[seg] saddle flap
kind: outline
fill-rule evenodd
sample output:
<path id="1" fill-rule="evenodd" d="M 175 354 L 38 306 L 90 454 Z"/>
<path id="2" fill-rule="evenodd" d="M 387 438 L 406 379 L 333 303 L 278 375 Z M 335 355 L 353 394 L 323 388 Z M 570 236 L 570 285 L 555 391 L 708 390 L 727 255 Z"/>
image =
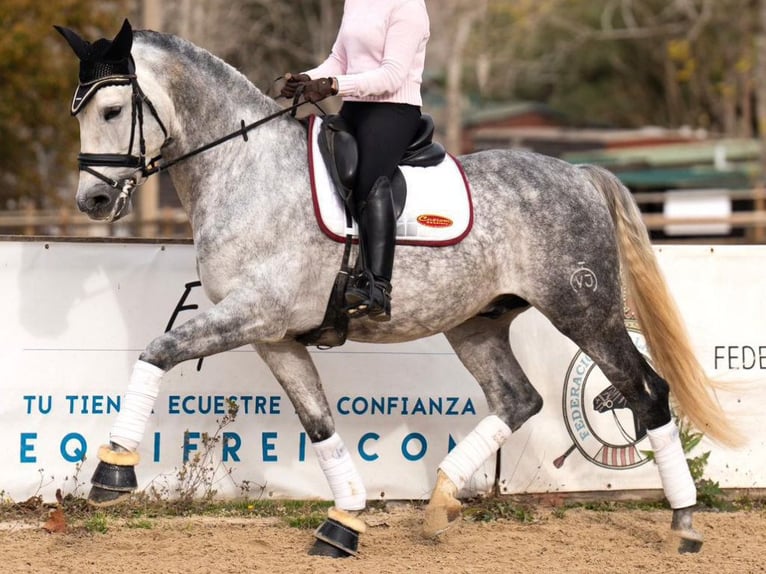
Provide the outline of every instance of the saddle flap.
<path id="1" fill-rule="evenodd" d="M 354 137 L 350 134 L 343 118 L 337 114 L 326 117 L 321 123 L 318 138 L 318 144 L 321 155 L 331 177 L 335 183 L 345 202 L 348 202 L 351 197 L 358 165 L 358 149 Z"/>
<path id="2" fill-rule="evenodd" d="M 395 219 L 399 219 L 403 212 L 406 204 L 407 192 L 407 183 L 400 169 L 397 169 L 391 182 L 392 192 L 392 198 L 394 205 L 394 211 Z"/>

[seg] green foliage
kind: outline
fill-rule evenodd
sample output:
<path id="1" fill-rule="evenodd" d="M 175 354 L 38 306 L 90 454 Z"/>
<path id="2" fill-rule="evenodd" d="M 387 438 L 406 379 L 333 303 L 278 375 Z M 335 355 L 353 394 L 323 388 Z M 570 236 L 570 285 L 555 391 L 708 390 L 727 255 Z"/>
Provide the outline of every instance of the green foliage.
<path id="1" fill-rule="evenodd" d="M 511 520 L 523 523 L 529 523 L 535 521 L 535 516 L 534 511 L 531 507 L 516 502 L 511 499 L 500 497 L 490 497 L 474 501 L 464 507 L 463 512 L 464 519 L 477 522 L 487 522 L 500 519 Z"/>
<path id="2" fill-rule="evenodd" d="M 88 532 L 93 533 L 105 534 L 108 530 L 108 520 L 106 515 L 102 512 L 96 512 L 84 521 L 83 526 Z"/>
<path id="3" fill-rule="evenodd" d="M 723 497 L 723 492 L 718 482 L 704 477 L 710 454 L 710 450 L 693 457 L 687 457 L 687 463 L 697 491 L 698 503 L 711 508 L 724 509 L 731 506 Z M 702 433 L 693 431 L 688 425 L 680 424 L 679 431 L 684 453 L 689 454 L 698 446 L 704 436 Z"/>
<path id="4" fill-rule="evenodd" d="M 126 524 L 127 527 L 133 529 L 152 529 L 154 525 L 151 521 L 145 518 L 134 518 L 127 521 Z"/>
<path id="5" fill-rule="evenodd" d="M 326 519 L 329 506 L 324 503 L 307 503 L 299 501 L 285 501 L 287 502 L 283 507 L 285 510 L 284 520 L 287 525 L 293 528 L 306 529 L 315 529 L 321 525 Z"/>
<path id="6" fill-rule="evenodd" d="M 78 73 L 76 58 L 66 43 L 53 28 L 54 24 L 70 27 L 91 39 L 115 34 L 126 14 L 126 0 L 58 0 L 54 2 L 42 2 L 38 0 L 3 0 L 0 4 L 0 103 L 0 209 L 21 201 L 32 201 L 39 205 L 56 204 L 59 194 L 72 183 L 66 176 L 72 173 L 76 163 L 77 141 L 77 123 L 68 112 Z"/>
<path id="7" fill-rule="evenodd" d="M 492 66 L 488 83 L 481 91 L 487 99 L 526 99 L 546 102 L 580 124 L 609 124 L 628 127 L 651 125 L 704 127 L 732 135 L 749 136 L 755 123 L 751 104 L 756 83 L 754 58 L 758 4 L 744 0 L 719 0 L 709 2 L 672 3 L 661 0 L 635 0 L 629 3 L 606 0 L 581 1 L 561 0 L 522 0 L 510 3 L 503 0 L 490 0 L 489 14 L 484 24 L 475 31 L 471 58 L 480 54 L 491 58 Z"/>

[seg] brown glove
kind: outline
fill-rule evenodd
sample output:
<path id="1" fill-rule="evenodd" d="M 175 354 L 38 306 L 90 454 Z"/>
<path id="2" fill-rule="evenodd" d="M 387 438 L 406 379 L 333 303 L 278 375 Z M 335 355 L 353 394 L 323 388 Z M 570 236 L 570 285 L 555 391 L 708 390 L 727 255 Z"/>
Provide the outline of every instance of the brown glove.
<path id="1" fill-rule="evenodd" d="M 280 92 L 280 96 L 290 99 L 294 97 L 299 86 L 311 80 L 307 74 L 296 74 L 286 73 L 284 77 L 286 81 Z"/>
<path id="2" fill-rule="evenodd" d="M 304 83 L 303 97 L 307 101 L 314 103 L 318 102 L 330 96 L 337 94 L 337 90 L 333 86 L 333 78 L 321 78 L 314 80 L 310 80 Z"/>

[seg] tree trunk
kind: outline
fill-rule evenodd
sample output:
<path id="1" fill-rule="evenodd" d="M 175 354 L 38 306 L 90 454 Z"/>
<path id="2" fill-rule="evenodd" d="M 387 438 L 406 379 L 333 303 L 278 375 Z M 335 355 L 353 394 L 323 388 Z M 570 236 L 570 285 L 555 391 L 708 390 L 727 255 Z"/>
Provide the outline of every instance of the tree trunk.
<path id="1" fill-rule="evenodd" d="M 756 34 L 757 60 L 757 69 L 756 73 L 757 79 L 757 116 L 758 136 L 760 141 L 761 157 L 761 185 L 764 185 L 764 174 L 766 174 L 766 0 L 759 0 L 759 25 Z"/>
<path id="2" fill-rule="evenodd" d="M 445 143 L 447 150 L 456 155 L 462 153 L 462 127 L 463 123 L 462 106 L 462 72 L 464 63 L 463 58 L 473 25 L 480 17 L 486 14 L 487 8 L 487 0 L 481 0 L 477 2 L 471 2 L 469 9 L 451 11 L 454 15 L 455 29 L 450 31 L 451 42 L 446 67 L 446 107 L 445 112 L 446 134 Z M 466 6 L 470 5 L 466 2 L 457 2 Z"/>

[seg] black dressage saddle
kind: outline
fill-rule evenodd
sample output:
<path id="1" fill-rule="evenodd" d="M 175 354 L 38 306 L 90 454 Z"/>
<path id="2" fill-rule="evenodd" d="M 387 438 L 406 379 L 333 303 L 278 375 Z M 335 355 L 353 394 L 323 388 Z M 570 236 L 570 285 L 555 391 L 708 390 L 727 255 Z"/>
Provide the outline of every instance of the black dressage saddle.
<path id="1" fill-rule="evenodd" d="M 350 133 L 344 119 L 339 115 L 330 115 L 323 118 L 318 138 L 320 152 L 337 191 L 353 214 L 352 199 L 352 192 L 358 165 L 358 151 L 354 136 Z M 423 114 L 415 135 L 399 165 L 419 167 L 430 167 L 440 164 L 445 158 L 447 150 L 439 143 L 433 141 L 434 121 L 430 115 Z M 392 181 L 392 186 L 396 217 L 400 217 L 405 205 L 407 192 L 406 180 L 398 168 Z"/>

